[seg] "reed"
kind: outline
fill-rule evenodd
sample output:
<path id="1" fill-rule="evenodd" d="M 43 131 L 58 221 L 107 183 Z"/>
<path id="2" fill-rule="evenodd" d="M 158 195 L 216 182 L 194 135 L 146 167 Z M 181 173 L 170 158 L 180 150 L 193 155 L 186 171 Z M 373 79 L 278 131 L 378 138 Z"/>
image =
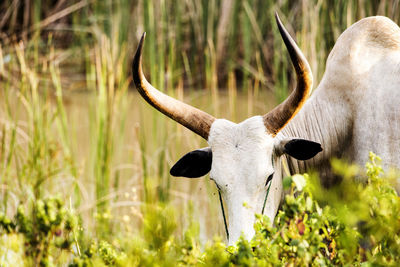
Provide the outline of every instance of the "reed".
<path id="1" fill-rule="evenodd" d="M 140 207 L 144 203 L 173 202 L 184 213 L 193 194 L 198 198 L 194 204 L 203 209 L 214 218 L 219 218 L 213 184 L 206 180 L 190 181 L 172 179 L 168 172 L 173 163 L 186 152 L 207 145 L 204 141 L 151 108 L 137 95 L 130 93 L 130 66 L 132 54 L 143 31 L 148 32 L 144 53 L 144 71 L 154 86 L 167 93 L 203 109 L 217 116 L 239 121 L 254 114 L 261 114 L 285 98 L 295 83 L 292 67 L 274 21 L 274 12 L 278 11 L 289 31 L 297 40 L 309 61 L 317 84 L 324 72 L 326 58 L 335 41 L 344 29 L 362 17 L 379 14 L 388 16 L 398 23 L 400 19 L 399 0 L 377 1 L 327 1 L 313 0 L 293 1 L 247 0 L 243 1 L 191 0 L 177 1 L 154 0 L 76 1 L 39 1 L 6 0 L 0 4 L 0 161 L 1 209 L 7 213 L 15 210 L 19 202 L 28 198 L 39 199 L 47 195 L 58 193 L 79 213 L 87 229 L 93 229 L 110 237 L 120 229 L 121 216 L 129 216 L 134 223 L 143 224 Z M 84 91 L 85 97 L 76 104 L 70 104 L 69 99 L 79 99 Z M 216 224 L 206 217 L 203 224 Z M 223 228 L 209 231 L 223 233 Z"/>
<path id="2" fill-rule="evenodd" d="M 62 0 L 51 3 L 44 1 L 36 1 L 6 0 L 0 6 L 2 42 L 7 43 L 11 40 L 39 38 L 55 31 L 59 42 L 66 39 L 69 46 L 93 43 L 94 32 L 100 31 L 120 45 L 127 44 L 128 55 L 124 62 L 127 67 L 130 61 L 130 55 L 143 31 L 147 31 L 147 39 L 145 53 L 146 63 L 146 71 L 154 84 L 162 90 L 176 87 L 181 76 L 186 84 L 196 88 L 214 88 L 216 78 L 219 88 L 227 88 L 230 73 L 234 74 L 239 89 L 246 90 L 256 80 L 261 80 L 263 85 L 275 93 L 278 100 L 282 100 L 295 81 L 289 76 L 292 70 L 279 35 L 273 20 L 273 13 L 277 10 L 292 34 L 296 37 L 312 65 L 317 81 L 321 78 L 324 68 L 324 62 L 337 37 L 345 28 L 362 17 L 374 15 L 385 15 L 399 23 L 399 0 L 375 1 L 343 0 L 331 1 L 305 0 L 301 1 L 265 1 L 257 0 L 235 1 L 197 1 L 191 0 L 177 1 L 154 0 L 79 1 L 74 4 Z M 257 54 L 261 58 L 259 66 L 257 62 Z M 37 50 L 40 42 L 35 42 Z M 124 68 L 128 74 L 130 68 Z M 254 66 L 261 67 L 255 71 Z"/>

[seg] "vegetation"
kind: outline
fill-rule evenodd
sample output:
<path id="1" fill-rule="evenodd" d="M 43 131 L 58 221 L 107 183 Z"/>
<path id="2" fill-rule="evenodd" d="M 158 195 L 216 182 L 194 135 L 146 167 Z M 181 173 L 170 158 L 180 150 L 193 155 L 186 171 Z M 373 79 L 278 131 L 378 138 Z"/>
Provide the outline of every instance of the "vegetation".
<path id="1" fill-rule="evenodd" d="M 367 168 L 366 183 L 354 183 L 354 179 L 362 176 L 354 167 L 332 162 L 344 181 L 335 189 L 327 192 L 320 188 L 313 175 L 296 176 L 286 179 L 289 193 L 273 228 L 266 218 L 260 217 L 256 224 L 257 234 L 252 242 L 241 240 L 236 247 L 227 248 L 222 237 L 210 242 L 211 236 L 223 236 L 224 230 L 215 187 L 206 179 L 191 180 L 171 179 L 168 173 L 170 167 L 183 153 L 206 145 L 203 140 L 153 110 L 137 95 L 130 90 L 130 62 L 140 35 L 145 30 L 148 35 L 145 50 L 145 72 L 154 85 L 174 96 L 218 116 L 238 121 L 255 114 L 262 114 L 285 97 L 294 80 L 292 68 L 273 20 L 273 13 L 277 11 L 306 54 L 318 82 L 323 73 L 326 58 L 338 35 L 353 22 L 368 15 L 383 14 L 399 22 L 399 1 L 260 1 L 256 0 L 236 1 L 139 1 L 63 1 L 4 0 L 0 5 L 0 265 L 10 266 L 55 265 L 90 266 L 113 265 L 212 265 L 325 264 L 329 265 L 360 263 L 394 265 L 398 258 L 398 198 L 390 185 L 391 175 L 382 175 L 374 156 Z M 307 185 L 303 188 L 298 187 L 304 178 Z M 192 89 L 209 88 L 205 90 L 188 91 Z"/>
<path id="2" fill-rule="evenodd" d="M 229 87 L 236 83 L 240 88 L 258 90 L 261 86 L 274 92 L 279 101 L 285 97 L 288 85 L 293 84 L 292 69 L 284 47 L 275 25 L 274 12 L 278 12 L 291 33 L 295 36 L 309 61 L 318 81 L 323 73 L 327 56 L 335 41 L 341 32 L 360 18 L 373 15 L 386 15 L 398 23 L 400 18 L 399 0 L 371 1 L 358 0 L 344 1 L 320 1 L 314 0 L 292 1 L 248 0 L 244 1 L 216 0 L 196 0 L 172 1 L 157 0 L 71 1 L 40 1 L 5 0 L 0 6 L 0 27 L 2 44 L 9 44 L 22 39 L 33 44 L 38 52 L 45 43 L 50 32 L 60 47 L 84 47 L 73 52 L 85 55 L 93 44 L 101 42 L 103 36 L 109 37 L 114 55 L 119 54 L 124 55 L 122 62 L 124 74 L 128 75 L 131 56 L 143 31 L 147 31 L 147 42 L 145 51 L 146 71 L 155 86 L 163 90 L 171 90 L 183 83 L 188 87 L 216 89 Z"/>
<path id="3" fill-rule="evenodd" d="M 257 221 L 254 226 L 257 234 L 250 242 L 241 238 L 235 246 L 228 247 L 218 238 L 202 247 L 199 240 L 198 224 L 192 222 L 181 237 L 173 234 L 176 227 L 176 220 L 172 206 L 143 206 L 146 211 L 140 236 L 113 239 L 113 245 L 101 239 L 88 243 L 84 241 L 84 233 L 78 231 L 77 218 L 64 208 L 58 199 L 37 200 L 32 206 L 28 217 L 20 207 L 12 221 L 4 215 L 0 215 L 0 222 L 2 234 L 2 264 L 23 264 L 49 266 L 69 263 L 69 266 L 173 266 L 177 265 L 204 266 L 274 266 L 278 265 L 301 266 L 315 265 L 320 266 L 354 265 L 395 266 L 400 259 L 400 226 L 397 215 L 400 210 L 400 200 L 391 184 L 392 178 L 384 175 L 377 156 L 371 153 L 363 183 L 356 181 L 356 177 L 361 175 L 357 167 L 344 164 L 339 161 L 334 161 L 333 165 L 338 174 L 342 175 L 343 182 L 331 191 L 324 190 L 315 176 L 303 175 L 296 175 L 284 178 L 284 185 L 289 192 L 274 222 L 274 228 L 266 216 L 257 215 Z"/>

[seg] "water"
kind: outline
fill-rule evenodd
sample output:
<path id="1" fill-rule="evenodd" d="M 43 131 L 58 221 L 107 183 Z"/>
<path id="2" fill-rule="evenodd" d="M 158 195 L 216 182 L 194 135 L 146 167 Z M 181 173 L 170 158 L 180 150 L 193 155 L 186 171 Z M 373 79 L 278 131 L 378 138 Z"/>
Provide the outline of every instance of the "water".
<path id="1" fill-rule="evenodd" d="M 178 232 L 186 227 L 190 216 L 200 223 L 200 233 L 203 240 L 211 239 L 216 233 L 224 237 L 225 233 L 216 186 L 207 176 L 198 179 L 176 178 L 169 175 L 169 169 L 181 156 L 191 151 L 208 145 L 204 140 L 154 109 L 144 101 L 133 87 L 113 111 L 113 155 L 110 163 L 111 171 L 109 194 L 103 199 L 110 200 L 111 226 L 123 235 L 127 232 L 135 232 L 142 220 L 142 208 L 145 179 L 152 189 L 153 201 L 158 201 L 162 198 L 167 198 L 177 211 Z M 76 210 L 82 216 L 85 229 L 92 229 L 97 217 L 96 210 L 96 179 L 94 175 L 94 161 L 96 150 L 96 122 L 97 97 L 94 92 L 82 91 L 64 91 L 63 99 L 68 121 L 67 133 L 71 142 L 72 153 L 77 170 L 80 198 L 80 203 Z M 217 117 L 239 122 L 253 115 L 263 114 L 271 109 L 276 101 L 270 92 L 262 91 L 256 95 L 252 92 L 239 92 L 231 90 L 220 90 L 216 93 L 209 90 L 184 91 L 184 101 Z M 61 193 L 67 201 L 74 202 L 73 178 L 67 177 L 59 177 L 43 185 L 50 194 Z M 22 107 L 17 116 L 21 126 L 27 133 L 27 115 Z M 14 108 L 18 109 L 18 99 L 14 93 L 10 93 Z M 49 109 L 56 109 L 56 100 L 51 98 Z M 53 125 L 54 135 L 57 134 L 57 125 Z M 190 204 L 194 214 L 188 214 Z M 61 137 L 55 135 L 55 139 L 61 141 Z"/>

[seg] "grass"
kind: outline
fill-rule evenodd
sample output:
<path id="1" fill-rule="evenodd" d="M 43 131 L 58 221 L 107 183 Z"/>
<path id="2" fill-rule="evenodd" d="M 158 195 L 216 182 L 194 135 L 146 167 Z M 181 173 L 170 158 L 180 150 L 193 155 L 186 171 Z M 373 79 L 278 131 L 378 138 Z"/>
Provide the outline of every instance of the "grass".
<path id="1" fill-rule="evenodd" d="M 398 23 L 400 18 L 399 1 L 277 1 L 246 0 L 242 1 L 144 0 L 92 1 L 35 1 L 5 0 L 0 6 L 0 210 L 11 217 L 21 203 L 27 209 L 31 203 L 58 194 L 69 210 L 77 213 L 90 237 L 111 241 L 116 237 L 137 232 L 145 223 L 146 210 L 142 208 L 145 202 L 154 209 L 167 203 L 176 207 L 177 226 L 175 232 L 182 232 L 189 224 L 189 212 L 202 226 L 200 234 L 203 241 L 217 233 L 224 235 L 223 225 L 213 184 L 206 179 L 191 180 L 170 178 L 169 169 L 176 160 L 189 151 L 207 145 L 203 140 L 153 109 L 137 95 L 131 86 L 130 61 L 138 40 L 143 31 L 147 32 L 144 60 L 145 73 L 155 86 L 171 95 L 217 116 L 239 121 L 256 114 L 262 114 L 286 97 L 294 82 L 293 71 L 273 18 L 274 11 L 278 11 L 289 32 L 295 37 L 310 63 L 317 83 L 322 77 L 327 56 L 336 39 L 343 30 L 360 18 L 371 15 L 384 14 Z"/>
<path id="2" fill-rule="evenodd" d="M 34 45 L 36 52 L 43 46 L 42 39 L 50 33 L 54 34 L 55 43 L 64 47 L 90 46 L 101 41 L 101 34 L 112 40 L 113 51 L 125 54 L 122 67 L 126 76 L 129 72 L 129 62 L 138 40 L 143 31 L 147 31 L 147 39 L 145 52 L 146 72 L 156 87 L 169 91 L 183 82 L 185 87 L 198 88 L 227 88 L 230 79 L 235 79 L 239 89 L 251 90 L 260 83 L 274 94 L 279 102 L 285 97 L 289 88 L 293 85 L 292 68 L 278 32 L 275 25 L 273 14 L 277 11 L 291 34 L 295 36 L 309 61 L 317 81 L 322 77 L 326 57 L 340 33 L 358 19 L 373 15 L 386 15 L 398 23 L 400 18 L 399 0 L 377 1 L 362 1 L 358 0 L 346 1 L 321 1 L 315 0 L 293 1 L 263 1 L 259 0 L 231 1 L 224 0 L 196 1 L 191 0 L 175 1 L 154 0 L 150 1 L 137 0 L 97 1 L 82 0 L 72 4 L 66 1 L 57 1 L 53 3 L 38 1 L 28 1 L 29 5 L 23 5 L 21 0 L 8 0 L 1 3 L 3 18 L 0 22 L 0 29 L 3 33 L 2 43 L 7 45 L 21 39 Z"/>

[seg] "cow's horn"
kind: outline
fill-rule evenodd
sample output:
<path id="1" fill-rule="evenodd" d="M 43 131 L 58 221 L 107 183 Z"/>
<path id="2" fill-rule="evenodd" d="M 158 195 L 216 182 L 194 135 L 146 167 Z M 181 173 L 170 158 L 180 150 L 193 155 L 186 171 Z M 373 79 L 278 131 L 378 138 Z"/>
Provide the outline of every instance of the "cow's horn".
<path id="1" fill-rule="evenodd" d="M 312 73 L 309 64 L 301 51 L 282 24 L 277 13 L 275 13 L 276 21 L 283 40 L 286 46 L 297 75 L 297 84 L 296 88 L 285 101 L 280 104 L 268 113 L 263 116 L 264 123 L 267 129 L 272 135 L 276 135 L 298 112 L 301 108 L 310 94 L 312 87 Z"/>
<path id="2" fill-rule="evenodd" d="M 214 117 L 200 110 L 166 95 L 155 88 L 147 81 L 142 72 L 142 52 L 145 35 L 145 32 L 142 36 L 132 63 L 132 67 L 133 79 L 137 89 L 144 99 L 150 104 L 158 110 L 169 117 L 191 130 L 207 140 L 211 126 L 215 119 Z"/>

